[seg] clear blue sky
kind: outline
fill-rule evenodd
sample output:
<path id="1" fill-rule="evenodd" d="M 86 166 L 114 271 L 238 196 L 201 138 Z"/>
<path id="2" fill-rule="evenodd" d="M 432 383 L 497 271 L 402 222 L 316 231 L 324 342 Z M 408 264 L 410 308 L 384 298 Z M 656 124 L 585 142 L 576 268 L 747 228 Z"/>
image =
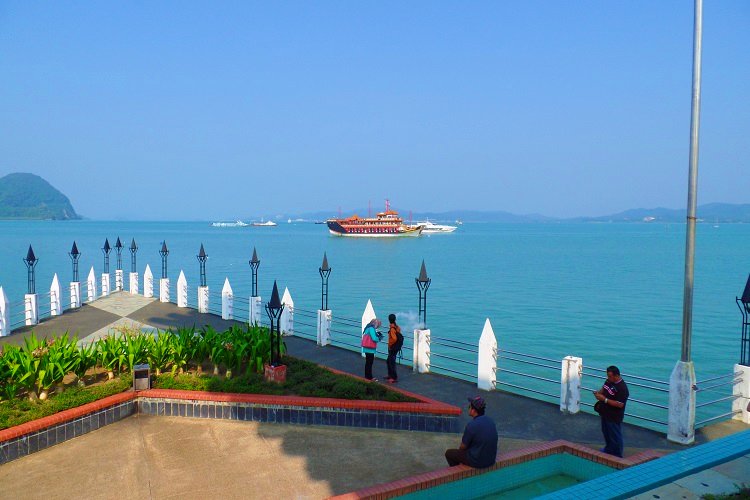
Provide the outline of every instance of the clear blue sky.
<path id="1" fill-rule="evenodd" d="M 17 171 L 38 173 L 70 197 L 78 212 L 94 219 L 215 219 L 367 206 L 368 199 L 378 208 L 386 197 L 401 210 L 438 211 L 457 209 L 500 210 L 556 216 L 601 215 L 635 207 L 685 207 L 686 201 L 690 113 L 693 1 L 505 1 L 483 2 L 45 2 L 3 1 L 0 7 L 0 176 Z M 704 7 L 704 53 L 699 202 L 750 203 L 750 3 L 746 0 L 707 0 Z"/>

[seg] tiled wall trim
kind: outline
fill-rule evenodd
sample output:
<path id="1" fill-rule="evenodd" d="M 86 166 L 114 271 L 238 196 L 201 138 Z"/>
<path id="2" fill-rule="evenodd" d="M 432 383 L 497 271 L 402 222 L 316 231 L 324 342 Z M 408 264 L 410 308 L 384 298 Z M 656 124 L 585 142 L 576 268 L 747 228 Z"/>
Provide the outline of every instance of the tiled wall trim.
<path id="1" fill-rule="evenodd" d="M 310 407 L 295 405 L 274 405 L 251 403 L 141 397 L 137 397 L 137 412 L 141 414 L 161 416 L 175 416 L 195 418 L 209 418 L 248 421 L 305 425 L 324 425 L 432 432 L 458 432 L 458 417 L 453 415 L 439 415 L 420 413 L 329 407 Z"/>
<path id="2" fill-rule="evenodd" d="M 130 400 L 74 418 L 64 422 L 54 424 L 48 427 L 6 440 L 0 444 L 0 465 L 82 435 L 118 421 L 135 413 L 136 405 L 134 400 Z"/>

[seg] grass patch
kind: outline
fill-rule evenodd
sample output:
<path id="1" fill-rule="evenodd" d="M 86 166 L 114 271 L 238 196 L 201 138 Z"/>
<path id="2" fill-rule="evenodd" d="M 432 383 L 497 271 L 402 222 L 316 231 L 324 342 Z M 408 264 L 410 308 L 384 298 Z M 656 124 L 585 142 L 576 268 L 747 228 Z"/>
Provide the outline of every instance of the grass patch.
<path id="1" fill-rule="evenodd" d="M 62 393 L 52 395 L 47 401 L 37 402 L 26 399 L 17 399 L 0 402 L 0 429 L 5 429 L 86 404 L 124 391 L 132 387 L 132 381 L 129 375 L 124 376 L 90 387 L 69 387 Z"/>
<path id="2" fill-rule="evenodd" d="M 233 393 L 277 395 L 290 395 L 310 397 L 322 397 L 353 400 L 371 400 L 395 402 L 417 402 L 418 400 L 391 390 L 387 387 L 376 383 L 366 382 L 343 375 L 336 374 L 313 363 L 288 356 L 284 356 L 283 362 L 287 365 L 287 381 L 282 383 L 265 382 L 262 374 L 250 373 L 229 379 L 205 374 L 199 376 L 188 374 L 173 376 L 166 373 L 156 377 L 154 388 Z"/>
<path id="3" fill-rule="evenodd" d="M 721 494 L 707 494 L 702 496 L 701 499 L 706 500 L 750 500 L 750 486 L 745 485 L 743 484 L 742 486 L 736 485 L 737 491 L 733 493 Z"/>

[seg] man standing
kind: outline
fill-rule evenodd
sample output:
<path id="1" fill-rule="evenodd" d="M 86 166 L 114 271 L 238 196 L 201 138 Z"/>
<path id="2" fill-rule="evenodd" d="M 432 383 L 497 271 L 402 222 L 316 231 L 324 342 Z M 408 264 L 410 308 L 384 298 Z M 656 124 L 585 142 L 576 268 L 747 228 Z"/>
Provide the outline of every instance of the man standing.
<path id="1" fill-rule="evenodd" d="M 625 408 L 629 393 L 627 386 L 620 374 L 618 367 L 610 366 L 606 370 L 607 378 L 600 390 L 594 392 L 594 397 L 604 404 L 599 411 L 601 419 L 601 426 L 606 445 L 601 451 L 622 458 L 624 446 L 622 432 L 622 423 L 624 416 Z"/>
<path id="2" fill-rule="evenodd" d="M 486 403 L 480 395 L 469 399 L 469 415 L 473 418 L 466 426 L 459 449 L 449 449 L 444 453 L 449 466 L 463 464 L 478 468 L 488 467 L 496 463 L 498 436 L 494 421 L 485 415 Z"/>

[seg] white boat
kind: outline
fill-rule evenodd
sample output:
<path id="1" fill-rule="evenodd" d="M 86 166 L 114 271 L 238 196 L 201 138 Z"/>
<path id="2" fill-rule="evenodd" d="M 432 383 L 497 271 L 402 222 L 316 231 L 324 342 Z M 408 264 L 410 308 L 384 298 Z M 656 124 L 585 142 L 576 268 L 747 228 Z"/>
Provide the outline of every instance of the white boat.
<path id="1" fill-rule="evenodd" d="M 430 221 L 425 221 L 421 222 L 416 222 L 417 225 L 423 226 L 422 234 L 447 233 L 454 232 L 457 228 L 457 226 L 453 226 L 447 225 L 436 224 Z"/>
<path id="2" fill-rule="evenodd" d="M 214 222 L 210 225 L 213 227 L 245 227 L 250 225 L 240 220 L 238 220 L 234 222 Z"/>
<path id="3" fill-rule="evenodd" d="M 276 222 L 270 221 L 267 221 L 263 222 L 253 222 L 252 225 L 258 227 L 268 227 L 277 226 Z"/>

